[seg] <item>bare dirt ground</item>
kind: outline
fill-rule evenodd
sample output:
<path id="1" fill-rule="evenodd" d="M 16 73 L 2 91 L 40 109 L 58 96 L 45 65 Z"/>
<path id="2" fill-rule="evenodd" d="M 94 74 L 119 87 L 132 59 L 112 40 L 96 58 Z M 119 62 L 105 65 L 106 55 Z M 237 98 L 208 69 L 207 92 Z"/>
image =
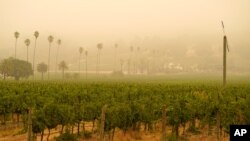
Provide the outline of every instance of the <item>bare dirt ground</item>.
<path id="1" fill-rule="evenodd" d="M 146 141 L 160 141 L 161 139 L 161 132 L 159 131 L 149 132 L 148 130 L 147 132 L 143 131 L 138 132 L 130 130 L 127 131 L 125 135 L 121 130 L 116 129 L 114 137 L 114 141 L 139 141 L 137 140 Z M 16 129 L 12 129 L 0 131 L 0 141 L 26 141 L 27 139 L 27 134 L 23 134 L 17 135 L 17 133 L 23 128 L 14 128 Z M 205 129 L 199 134 L 196 135 L 191 133 L 187 133 L 184 135 L 182 135 L 182 129 L 180 129 L 181 138 L 186 138 L 186 140 L 191 141 L 215 141 L 216 139 L 216 135 L 214 132 L 212 135 L 208 136 L 207 134 L 207 130 Z M 54 138 L 58 136 L 59 136 L 59 131 L 60 127 L 58 127 L 57 130 L 51 130 L 51 134 L 49 139 L 50 141 L 54 141 L 55 139 Z M 81 138 L 80 141 L 97 141 L 98 136 L 94 133 L 91 138 L 85 139 Z M 222 136 L 220 141 L 229 141 L 229 137 L 226 133 L 226 137 Z M 91 131 L 92 127 L 91 128 L 91 123 L 87 123 L 86 126 L 86 130 Z M 48 132 L 49 131 L 45 130 L 43 141 L 47 141 L 47 136 Z M 171 134 L 171 130 L 168 126 L 167 131 L 167 136 Z M 37 141 L 40 141 L 40 135 L 37 136 Z M 105 141 L 108 141 L 108 135 L 105 136 Z M 74 128 L 74 133 L 77 133 L 77 128 Z"/>

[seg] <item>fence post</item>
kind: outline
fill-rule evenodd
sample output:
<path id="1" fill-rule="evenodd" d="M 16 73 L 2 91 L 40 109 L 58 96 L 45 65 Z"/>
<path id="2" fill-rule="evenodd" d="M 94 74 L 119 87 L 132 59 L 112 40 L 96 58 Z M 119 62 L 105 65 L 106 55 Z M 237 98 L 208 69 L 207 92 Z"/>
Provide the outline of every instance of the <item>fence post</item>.
<path id="1" fill-rule="evenodd" d="M 28 136 L 27 141 L 33 141 L 32 132 L 32 108 L 29 108 L 28 111 Z"/>
<path id="2" fill-rule="evenodd" d="M 166 107 L 165 104 L 162 108 L 162 141 L 166 141 Z"/>

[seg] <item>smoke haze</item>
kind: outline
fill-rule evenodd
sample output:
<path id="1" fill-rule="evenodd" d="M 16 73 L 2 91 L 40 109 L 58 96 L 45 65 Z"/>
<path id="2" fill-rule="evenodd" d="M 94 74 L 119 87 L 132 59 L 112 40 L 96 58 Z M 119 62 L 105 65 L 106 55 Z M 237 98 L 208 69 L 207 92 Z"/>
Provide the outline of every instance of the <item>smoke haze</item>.
<path id="1" fill-rule="evenodd" d="M 132 56 L 138 60 L 147 60 L 152 64 L 158 64 L 165 68 L 177 70 L 183 70 L 198 71 L 202 70 L 211 71 L 218 71 L 222 69 L 222 45 L 223 34 L 221 24 L 222 19 L 225 25 L 225 30 L 228 37 L 230 51 L 228 55 L 228 72 L 250 72 L 250 67 L 249 63 L 250 43 L 250 27 L 249 29 L 250 21 L 250 0 L 180 0 L 0 0 L 0 60 L 14 55 L 14 47 L 15 43 L 14 32 L 18 31 L 20 35 L 17 48 L 17 58 L 26 59 L 26 49 L 24 41 L 27 37 L 31 39 L 29 59 L 32 55 L 34 44 L 34 38 L 33 34 L 35 30 L 39 31 L 40 35 L 38 39 L 36 63 L 47 62 L 49 44 L 47 39 L 49 35 L 53 35 L 55 39 L 52 45 L 51 56 L 51 69 L 55 69 L 56 40 L 61 39 L 62 43 L 59 53 L 59 61 L 64 60 L 69 64 L 69 70 L 78 70 L 79 46 L 89 51 L 89 68 L 94 70 L 95 66 L 97 50 L 96 43 L 103 43 L 103 48 L 101 54 L 101 65 L 102 70 L 112 70 L 114 62 L 114 44 L 118 43 L 118 60 L 122 59 L 127 60 L 131 55 L 129 46 L 133 46 L 136 51 L 139 46 L 140 52 L 138 55 L 135 50 Z"/>

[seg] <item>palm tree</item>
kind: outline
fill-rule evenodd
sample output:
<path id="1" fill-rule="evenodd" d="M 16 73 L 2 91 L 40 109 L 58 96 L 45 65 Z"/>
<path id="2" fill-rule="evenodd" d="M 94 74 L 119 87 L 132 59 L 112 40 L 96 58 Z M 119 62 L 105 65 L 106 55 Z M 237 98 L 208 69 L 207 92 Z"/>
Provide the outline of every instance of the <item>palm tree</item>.
<path id="1" fill-rule="evenodd" d="M 48 78 L 49 80 L 49 76 L 50 62 L 50 53 L 51 43 L 53 42 L 54 38 L 54 37 L 50 35 L 48 38 L 49 44 L 49 48 L 48 61 Z"/>
<path id="2" fill-rule="evenodd" d="M 64 79 L 64 73 L 67 68 L 68 70 L 68 67 L 65 61 L 61 61 L 59 64 L 59 70 L 62 70 L 62 76 Z"/>
<path id="3" fill-rule="evenodd" d="M 86 49 L 85 53 L 86 59 L 85 66 L 86 64 L 85 69 L 85 79 L 87 79 L 87 61 L 88 51 Z"/>
<path id="4" fill-rule="evenodd" d="M 30 44 L 30 39 L 26 39 L 24 42 L 27 48 L 27 63 L 28 61 L 28 48 Z"/>
<path id="5" fill-rule="evenodd" d="M 101 50 L 103 47 L 102 43 L 98 43 L 97 46 L 98 51 L 97 54 L 97 61 L 96 70 L 96 74 L 100 73 L 99 72 L 100 58 L 100 54 Z"/>
<path id="6" fill-rule="evenodd" d="M 115 46 L 115 50 L 114 61 L 114 70 L 113 70 L 115 73 L 116 69 L 116 64 L 117 54 L 117 50 L 118 44 L 113 45 Z"/>
<path id="7" fill-rule="evenodd" d="M 46 73 L 48 69 L 48 66 L 44 63 L 40 63 L 39 65 L 38 63 L 37 70 L 37 71 L 41 73 L 42 75 L 42 81 L 43 79 L 44 73 Z"/>
<path id="8" fill-rule="evenodd" d="M 33 56 L 33 80 L 34 78 L 34 74 L 35 68 L 34 70 L 35 62 L 35 53 L 36 47 L 37 39 L 39 36 L 39 32 L 37 31 L 34 32 L 35 40 L 35 44 Z"/>
<path id="9" fill-rule="evenodd" d="M 80 73 L 80 63 L 81 57 L 83 50 L 83 48 L 81 46 L 79 49 L 79 75 Z"/>
<path id="10" fill-rule="evenodd" d="M 58 56 L 59 48 L 61 44 L 61 40 L 59 39 L 58 38 L 57 43 L 58 47 L 57 48 L 56 61 L 56 73 L 57 71 L 58 63 L 57 59 L 58 61 Z"/>
<path id="11" fill-rule="evenodd" d="M 17 46 L 17 41 L 20 35 L 20 33 L 16 31 L 15 33 L 14 31 L 14 35 L 16 39 L 15 44 L 15 60 L 16 58 L 16 52 L 17 48 L 16 50 Z"/>

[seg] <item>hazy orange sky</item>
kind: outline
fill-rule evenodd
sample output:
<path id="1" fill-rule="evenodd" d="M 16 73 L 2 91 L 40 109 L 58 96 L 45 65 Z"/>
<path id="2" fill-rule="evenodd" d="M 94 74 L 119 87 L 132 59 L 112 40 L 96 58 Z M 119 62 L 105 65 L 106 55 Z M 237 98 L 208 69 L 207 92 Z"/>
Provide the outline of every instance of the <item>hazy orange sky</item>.
<path id="1" fill-rule="evenodd" d="M 220 21 L 224 19 L 228 34 L 245 32 L 249 32 L 250 0 L 164 0 L 0 0 L 0 10 L 1 24 L 0 28 L 1 32 L 1 36 L 12 36 L 13 32 L 17 30 L 25 37 L 29 37 L 34 30 L 39 30 L 42 35 L 52 34 L 66 38 L 71 37 L 77 37 L 81 36 L 81 39 L 86 39 L 105 40 L 111 38 L 115 40 L 118 38 L 133 38 L 133 36 L 152 36 L 156 35 L 163 36 L 176 36 L 187 33 L 192 34 L 217 34 L 217 32 L 221 32 Z"/>
<path id="2" fill-rule="evenodd" d="M 207 41 L 212 46 L 220 47 L 223 34 L 220 21 L 224 21 L 227 33 L 229 37 L 232 50 L 236 50 L 236 45 L 239 51 L 243 48 L 243 53 L 250 50 L 247 48 L 250 44 L 249 40 L 250 34 L 250 0 L 0 0 L 0 51 L 5 52 L 3 57 L 13 56 L 14 42 L 14 37 L 13 33 L 16 31 L 20 32 L 21 46 L 24 39 L 29 38 L 33 39 L 33 32 L 37 29 L 40 33 L 39 42 L 46 44 L 48 35 L 51 34 L 57 39 L 62 39 L 64 45 L 75 50 L 80 46 L 83 46 L 90 49 L 95 46 L 97 42 L 103 42 L 107 48 L 116 42 L 121 40 L 126 42 L 127 47 L 134 43 L 134 39 L 137 38 L 155 37 L 165 39 L 177 39 L 181 37 L 189 36 L 189 40 L 193 41 L 187 47 L 199 41 Z"/>

